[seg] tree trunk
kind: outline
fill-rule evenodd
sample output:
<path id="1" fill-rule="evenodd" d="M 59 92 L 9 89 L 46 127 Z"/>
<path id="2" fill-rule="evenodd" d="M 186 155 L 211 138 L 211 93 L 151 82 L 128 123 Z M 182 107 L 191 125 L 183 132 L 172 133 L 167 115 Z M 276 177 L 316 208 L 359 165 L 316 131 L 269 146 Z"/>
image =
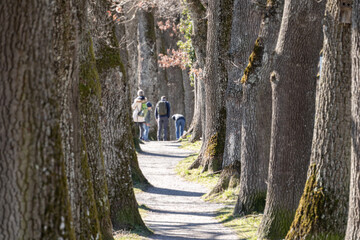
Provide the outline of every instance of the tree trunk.
<path id="1" fill-rule="evenodd" d="M 233 8 L 233 16 L 231 32 L 230 49 L 230 54 L 231 62 L 228 67 L 229 75 L 228 83 L 226 93 L 226 133 L 224 154 L 222 167 L 227 169 L 227 171 L 222 171 L 221 176 L 217 184 L 211 193 L 218 193 L 226 190 L 228 185 L 227 182 L 235 182 L 239 183 L 239 179 L 235 178 L 240 177 L 239 173 L 240 169 L 235 169 L 235 166 L 240 167 L 240 158 L 241 148 L 237 145 L 241 140 L 241 123 L 242 117 L 241 103 L 242 93 L 241 84 L 239 80 L 239 76 L 242 76 L 245 66 L 246 60 L 251 52 L 251 48 L 258 34 L 260 23 L 260 13 L 255 9 L 256 5 L 250 1 L 243 1 L 235 0 Z"/>
<path id="2" fill-rule="evenodd" d="M 133 189 L 133 185 L 131 177 L 130 164 L 135 151 L 132 140 L 129 111 L 127 111 L 129 103 L 126 90 L 127 80 L 125 68 L 123 61 L 120 55 L 119 41 L 116 35 L 116 28 L 115 23 L 104 14 L 110 8 L 110 4 L 105 1 L 100 1 L 98 4 L 93 6 L 94 10 L 93 13 L 97 20 L 94 40 L 94 51 L 96 59 L 96 65 L 99 75 L 101 86 L 102 109 L 101 114 L 101 125 L 102 146 L 107 177 L 110 207 L 110 214 L 112 223 L 115 230 L 134 229 L 137 227 L 146 228 L 139 213 L 138 208 Z"/>
<path id="3" fill-rule="evenodd" d="M 209 1 L 208 12 L 208 31 L 207 40 L 208 38 L 206 65 L 204 81 L 206 96 L 205 106 L 206 110 L 206 125 L 204 146 L 199 156 L 199 161 L 203 167 L 204 171 L 208 170 L 212 172 L 222 169 L 222 162 L 225 144 L 226 122 L 226 115 L 225 96 L 228 78 L 226 66 L 227 62 L 227 56 L 229 49 L 233 7 L 233 0 L 223 0 L 221 1 Z"/>
<path id="4" fill-rule="evenodd" d="M 352 35 L 352 49 L 351 53 L 352 65 L 352 100 L 351 104 L 352 108 L 352 137 L 351 160 L 351 171 L 350 194 L 349 213 L 348 218 L 346 235 L 345 240 L 355 240 L 360 239 L 360 198 L 359 194 L 360 190 L 359 182 L 360 176 L 360 0 L 355 0 L 353 8 Z"/>
<path id="5" fill-rule="evenodd" d="M 65 4 L 59 3 L 57 11 L 55 14 L 56 31 L 58 36 L 54 42 L 54 51 L 59 60 L 55 62 L 57 85 L 57 93 L 60 99 L 62 143 L 66 167 L 73 220 L 76 238 L 79 239 L 87 239 L 96 238 L 100 233 L 100 229 L 97 212 L 91 175 L 86 151 L 83 151 L 82 135 L 80 127 L 79 102 L 79 74 L 78 67 L 79 61 L 77 52 L 78 52 L 79 37 L 76 26 L 85 20 L 77 18 L 75 13 L 84 11 L 86 3 L 82 0 L 78 1 L 68 2 Z M 75 9 L 71 8 L 71 2 L 73 5 Z"/>
<path id="6" fill-rule="evenodd" d="M 270 1 L 263 15 L 258 39 L 256 40 L 253 52 L 250 56 L 248 65 L 242 78 L 244 95 L 242 104 L 243 108 L 242 122 L 241 159 L 242 165 L 239 197 L 234 212 L 236 214 L 249 214 L 255 211 L 263 211 L 265 204 L 265 200 L 267 187 L 266 185 L 270 147 L 271 122 L 271 88 L 269 79 L 271 68 L 271 56 L 275 48 L 276 42 L 280 27 L 284 4 L 284 0 Z"/>
<path id="7" fill-rule="evenodd" d="M 92 39 L 87 28 L 79 30 L 81 31 L 80 48 L 80 75 L 79 88 L 80 98 L 81 130 L 83 134 L 83 151 L 87 152 L 88 159 L 93 183 L 95 200 L 103 239 L 113 239 L 112 232 L 112 225 L 110 217 L 110 207 L 109 203 L 107 182 L 104 161 L 102 142 L 100 128 L 100 122 L 101 90 L 101 86 L 97 69 Z"/>
<path id="8" fill-rule="evenodd" d="M 324 3 L 318 3 L 314 1 L 303 1 L 285 0 L 284 12 L 274 58 L 274 68 L 270 77 L 273 93 L 271 139 L 268 187 L 265 210 L 258 232 L 260 239 L 268 238 L 273 239 L 284 238 L 291 224 L 305 183 L 306 173 L 311 151 L 311 142 L 314 117 L 315 83 L 318 58 L 322 43 L 321 23 Z"/>
<path id="9" fill-rule="evenodd" d="M 128 58 L 127 60 L 128 64 L 126 65 L 126 69 L 127 75 L 129 79 L 130 91 L 130 99 L 134 99 L 137 95 L 138 71 L 137 63 L 138 65 L 138 41 L 137 43 L 138 37 L 137 35 L 138 31 L 138 21 L 135 17 L 135 11 L 128 9 L 129 7 L 127 6 L 125 11 L 126 13 L 125 17 L 127 21 L 124 23 L 125 27 L 126 41 L 126 49 Z M 131 109 L 131 107 L 128 108 Z"/>
<path id="10" fill-rule="evenodd" d="M 326 6 L 324 26 L 324 39 L 322 68 L 317 86 L 316 109 L 316 116 L 310 163 L 306 185 L 294 220 L 286 239 L 304 239 L 304 237 L 326 239 L 332 237 L 340 240 L 345 236 L 347 216 L 348 214 L 350 159 L 350 118 L 351 60 L 350 56 L 351 48 L 351 24 L 342 24 L 338 21 L 340 12 L 338 1 L 330 0 Z"/>
<path id="11" fill-rule="evenodd" d="M 186 121 L 186 125 L 185 129 L 188 129 L 192 120 L 194 113 L 194 104 L 195 106 L 194 97 L 194 87 L 191 82 L 189 75 L 186 69 L 182 71 L 182 75 L 184 92 L 184 104 L 185 110 L 184 114 Z"/>
<path id="12" fill-rule="evenodd" d="M 56 91 L 55 70 L 53 66 L 56 57 L 53 51 L 53 42 L 55 34 L 54 19 L 55 7 L 59 7 L 56 1 L 7 1 L 2 1 L 0 9 L 1 30 L 0 83 L 1 94 L 0 103 L 0 184 L 0 194 L 2 198 L 0 202 L 0 239 L 75 239 L 74 232 L 71 225 L 72 221 L 61 141 L 60 124 L 60 115 Z"/>
<path id="13" fill-rule="evenodd" d="M 194 48 L 197 61 L 197 65 L 200 69 L 204 70 L 206 56 L 207 34 L 207 22 L 206 9 L 201 1 L 197 0 L 190 0 L 185 2 L 189 10 L 190 15 L 193 22 L 193 35 L 191 36 L 192 42 Z M 204 86 L 202 75 L 200 77 L 195 79 L 195 98 L 194 114 L 187 134 L 191 134 L 190 142 L 194 142 L 200 139 L 205 132 L 204 130 L 203 117 L 205 110 L 205 95 L 203 90 Z"/>
<path id="14" fill-rule="evenodd" d="M 161 98 L 159 89 L 160 83 L 157 75 L 158 71 L 157 58 L 156 35 L 155 23 L 154 16 L 154 9 L 139 9 L 137 13 L 138 28 L 137 37 L 138 47 L 137 80 L 138 82 L 137 87 L 143 90 L 148 100 L 155 106 L 157 101 Z M 156 132 L 157 124 L 153 116 L 150 126 L 150 131 L 149 136 L 154 139 L 156 139 Z"/>
<path id="15" fill-rule="evenodd" d="M 137 21 L 130 21 L 130 27 L 126 24 L 121 23 L 116 26 L 116 35 L 119 41 L 120 52 L 120 56 L 121 60 L 126 60 L 123 64 L 126 74 L 126 81 L 122 82 L 124 84 L 122 89 L 124 96 L 121 97 L 128 103 L 124 107 L 124 109 L 128 109 L 128 114 L 130 121 L 127 123 L 130 125 L 132 142 L 131 146 L 128 145 L 129 149 L 128 150 L 132 153 L 130 162 L 130 166 L 132 178 L 133 183 L 139 183 L 147 185 L 149 184 L 148 180 L 145 177 L 140 169 L 136 152 L 132 150 L 141 151 L 139 144 L 135 140 L 135 136 L 133 132 L 134 124 L 131 119 L 132 110 L 130 106 L 132 101 L 132 96 L 134 97 L 136 93 L 131 93 L 133 89 L 136 89 L 135 85 L 136 79 L 136 75 L 137 51 L 136 45 L 134 41 L 136 42 L 137 25 L 134 23 Z M 138 146 L 138 150 L 135 144 L 136 142 Z"/>

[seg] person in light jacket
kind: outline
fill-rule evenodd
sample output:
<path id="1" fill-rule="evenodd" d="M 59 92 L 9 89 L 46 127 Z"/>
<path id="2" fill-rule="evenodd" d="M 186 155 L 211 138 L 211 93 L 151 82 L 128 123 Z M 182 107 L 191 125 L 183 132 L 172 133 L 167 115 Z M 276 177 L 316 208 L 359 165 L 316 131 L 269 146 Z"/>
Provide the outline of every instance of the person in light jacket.
<path id="1" fill-rule="evenodd" d="M 139 90 L 138 93 L 138 97 L 134 99 L 134 101 L 132 105 L 133 112 L 132 117 L 133 117 L 133 121 L 138 125 L 140 132 L 140 136 L 138 137 L 142 140 L 144 140 L 145 124 L 145 116 L 139 116 L 139 112 L 141 111 L 142 105 L 142 104 L 147 102 L 147 98 L 144 95 L 144 94 L 143 90 Z"/>

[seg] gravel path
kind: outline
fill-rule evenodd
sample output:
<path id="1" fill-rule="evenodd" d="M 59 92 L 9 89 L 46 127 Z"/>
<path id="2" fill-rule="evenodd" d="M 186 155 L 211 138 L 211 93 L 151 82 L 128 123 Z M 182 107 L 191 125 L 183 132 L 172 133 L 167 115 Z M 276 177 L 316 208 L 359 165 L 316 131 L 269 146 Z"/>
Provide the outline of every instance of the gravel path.
<path id="1" fill-rule="evenodd" d="M 144 152 L 138 155 L 140 167 L 147 178 L 153 187 L 148 188 L 144 193 L 137 194 L 136 198 L 139 204 L 144 204 L 151 209 L 144 220 L 149 228 L 153 230 L 155 234 L 149 237 L 152 239 L 180 240 L 187 239 L 201 239 L 205 240 L 214 239 L 223 239 L 230 240 L 238 238 L 233 231 L 223 226 L 214 218 L 216 210 L 222 207 L 222 205 L 205 202 L 199 198 L 208 191 L 204 186 L 184 180 L 175 174 L 174 168 L 178 162 L 192 153 L 191 151 L 178 148 L 181 144 L 173 142 L 161 142 L 151 141 L 140 146 Z"/>

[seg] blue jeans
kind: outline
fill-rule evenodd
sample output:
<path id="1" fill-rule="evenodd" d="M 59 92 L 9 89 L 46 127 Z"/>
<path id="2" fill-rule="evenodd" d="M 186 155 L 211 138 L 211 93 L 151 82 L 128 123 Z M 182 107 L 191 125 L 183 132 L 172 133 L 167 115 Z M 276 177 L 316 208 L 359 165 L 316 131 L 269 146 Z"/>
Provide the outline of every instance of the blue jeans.
<path id="1" fill-rule="evenodd" d="M 176 139 L 179 139 L 183 134 L 185 126 L 185 119 L 183 118 L 178 119 L 175 123 L 176 133 Z"/>
<path id="2" fill-rule="evenodd" d="M 145 132 L 144 130 L 143 140 L 148 141 L 148 136 L 150 127 L 147 125 L 147 123 L 144 124 Z"/>

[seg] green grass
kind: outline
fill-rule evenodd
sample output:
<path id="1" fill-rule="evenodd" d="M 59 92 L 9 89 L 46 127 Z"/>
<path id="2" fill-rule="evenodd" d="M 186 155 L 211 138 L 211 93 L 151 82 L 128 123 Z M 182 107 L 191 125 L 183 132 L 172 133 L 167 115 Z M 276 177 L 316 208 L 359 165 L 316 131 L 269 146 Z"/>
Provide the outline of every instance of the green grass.
<path id="1" fill-rule="evenodd" d="M 230 207 L 226 207 L 219 210 L 218 210 L 216 219 L 217 218 L 220 223 L 224 224 L 224 226 L 229 227 L 236 231 L 236 232 L 240 239 L 244 239 L 255 240 L 257 239 L 256 234 L 258 228 L 262 217 L 262 214 L 258 214 L 248 215 L 240 217 L 234 217 L 232 213 L 233 211 L 233 207 L 229 208 Z"/>
<path id="2" fill-rule="evenodd" d="M 182 148 L 192 150 L 198 152 L 199 152 L 202 144 L 202 141 L 197 141 L 193 143 L 192 143 L 185 139 L 182 139 L 181 141 L 182 145 L 179 147 Z"/>
<path id="3" fill-rule="evenodd" d="M 195 161 L 198 155 L 199 154 L 194 154 L 179 162 L 175 169 L 178 175 L 182 176 L 184 178 L 189 181 L 191 181 L 199 183 L 209 188 L 214 187 L 217 182 L 219 178 L 219 174 L 208 174 L 207 172 L 201 173 L 202 172 L 202 168 L 195 169 L 189 170 L 190 165 Z"/>
<path id="4" fill-rule="evenodd" d="M 237 200 L 239 189 L 235 188 L 230 188 L 232 189 L 227 189 L 224 191 L 218 194 L 210 196 L 206 195 L 204 198 L 204 200 L 212 202 L 225 204 L 228 205 L 235 205 Z"/>
<path id="5" fill-rule="evenodd" d="M 241 239 L 247 239 L 252 240 L 257 239 L 256 234 L 263 214 L 256 214 L 248 215 L 240 217 L 238 216 L 234 216 L 232 213 L 237 200 L 239 189 L 235 188 L 236 189 L 228 189 L 221 193 L 216 195 L 210 196 L 207 195 L 203 196 L 203 200 L 225 204 L 228 207 L 217 210 L 217 220 L 225 226 L 233 229 L 239 237 Z M 176 168 L 177 174 L 181 176 L 187 180 L 199 183 L 211 189 L 216 185 L 219 179 L 219 174 L 210 174 L 206 172 L 202 173 L 202 168 L 189 170 L 190 165 L 196 160 L 198 154 L 194 154 L 179 162 Z M 183 140 L 181 148 L 190 149 L 199 152 L 201 147 L 201 141 L 193 143 Z"/>

